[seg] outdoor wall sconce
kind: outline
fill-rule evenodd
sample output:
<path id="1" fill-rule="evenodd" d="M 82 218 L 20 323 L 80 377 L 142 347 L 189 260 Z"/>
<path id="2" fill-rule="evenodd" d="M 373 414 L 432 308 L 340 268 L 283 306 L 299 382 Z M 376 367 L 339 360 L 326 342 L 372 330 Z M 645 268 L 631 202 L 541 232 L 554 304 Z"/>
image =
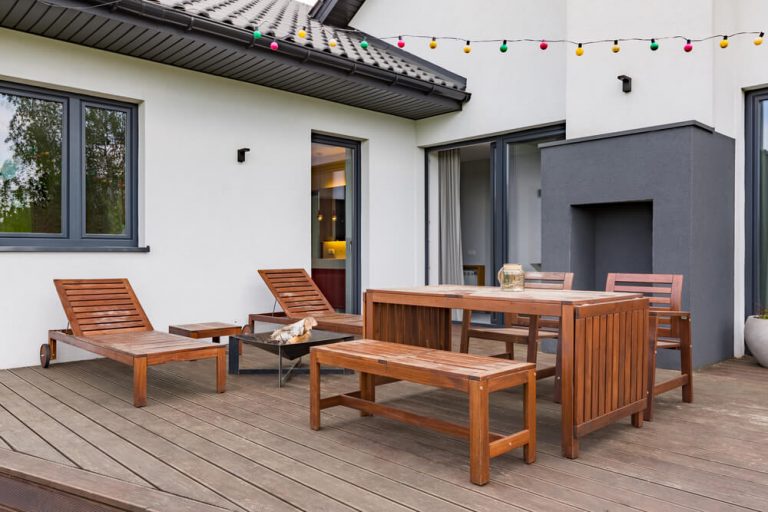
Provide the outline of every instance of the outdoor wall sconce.
<path id="1" fill-rule="evenodd" d="M 619 75 L 617 78 L 622 81 L 622 92 L 627 93 L 631 92 L 632 88 L 632 81 L 631 77 L 624 75 Z"/>
<path id="2" fill-rule="evenodd" d="M 237 159 L 238 163 L 243 163 L 245 160 L 245 153 L 250 151 L 250 148 L 241 148 L 237 150 Z"/>

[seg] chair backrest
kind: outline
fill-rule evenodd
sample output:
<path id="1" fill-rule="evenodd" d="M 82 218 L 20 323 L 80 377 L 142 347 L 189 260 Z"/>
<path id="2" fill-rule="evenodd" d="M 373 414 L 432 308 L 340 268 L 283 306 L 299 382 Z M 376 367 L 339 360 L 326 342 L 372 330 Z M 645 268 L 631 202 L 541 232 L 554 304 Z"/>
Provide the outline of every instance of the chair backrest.
<path id="1" fill-rule="evenodd" d="M 606 286 L 606 291 L 640 293 L 649 299 L 651 310 L 663 310 L 680 311 L 682 307 L 682 297 L 683 275 L 677 274 L 632 274 L 612 273 L 607 275 Z M 679 332 L 679 323 L 675 317 L 664 317 L 658 314 L 658 328 L 657 333 L 659 337 L 677 337 Z"/>
<path id="2" fill-rule="evenodd" d="M 258 271 L 264 281 L 287 316 L 292 317 L 304 317 L 318 314 L 335 313 L 334 309 L 312 279 L 304 269 L 267 269 Z"/>
<path id="3" fill-rule="evenodd" d="M 525 287 L 529 289 L 571 290 L 573 282 L 574 274 L 570 272 L 525 272 Z M 507 326 L 522 326 L 527 327 L 529 324 L 529 319 L 526 315 L 510 314 L 504 314 L 504 324 Z M 554 329 L 559 328 L 559 319 L 540 318 L 539 323 L 540 328 L 546 328 Z"/>
<path id="4" fill-rule="evenodd" d="M 574 274 L 570 272 L 525 272 L 525 287 L 533 289 L 544 289 L 567 290 L 571 290 L 572 288 Z"/>
<path id="5" fill-rule="evenodd" d="M 83 279 L 75 280 L 55 279 L 54 283 L 74 335 L 82 336 L 154 330 L 138 300 L 127 279 Z"/>

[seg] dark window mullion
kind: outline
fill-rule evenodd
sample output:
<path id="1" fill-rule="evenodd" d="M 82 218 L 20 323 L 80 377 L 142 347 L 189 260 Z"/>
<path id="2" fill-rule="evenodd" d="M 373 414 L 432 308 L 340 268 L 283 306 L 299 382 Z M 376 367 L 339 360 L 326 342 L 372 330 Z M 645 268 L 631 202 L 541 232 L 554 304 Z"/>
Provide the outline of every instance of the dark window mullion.
<path id="1" fill-rule="evenodd" d="M 69 239 L 74 240 L 82 240 L 84 232 L 84 216 L 85 212 L 84 197 L 84 184 L 82 163 L 84 150 L 83 139 L 83 133 L 84 127 L 82 109 L 82 103 L 79 98 L 71 98 L 69 104 L 69 128 L 68 132 L 69 150 L 68 166 L 69 198 Z"/>

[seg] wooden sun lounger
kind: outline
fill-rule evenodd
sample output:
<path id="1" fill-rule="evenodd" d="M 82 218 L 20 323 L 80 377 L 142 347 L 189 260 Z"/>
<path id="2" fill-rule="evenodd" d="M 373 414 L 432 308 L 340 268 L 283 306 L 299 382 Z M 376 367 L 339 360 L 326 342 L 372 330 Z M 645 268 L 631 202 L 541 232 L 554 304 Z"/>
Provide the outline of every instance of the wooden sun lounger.
<path id="1" fill-rule="evenodd" d="M 216 358 L 216 392 L 225 392 L 226 376 L 225 345 L 201 342 L 184 337 L 154 330 L 127 279 L 108 279 L 62 280 L 56 279 L 54 283 L 70 325 L 70 329 L 50 330 L 48 343 L 42 345 L 40 350 L 41 364 L 45 369 L 56 356 L 56 342 L 62 342 L 134 367 L 133 403 L 137 407 L 146 406 L 147 382 L 147 367 L 172 361 L 185 361 L 212 358 Z"/>
<path id="2" fill-rule="evenodd" d="M 317 328 L 323 330 L 362 336 L 363 321 L 360 315 L 337 313 L 311 278 L 304 269 L 273 269 L 258 271 L 284 312 L 253 314 L 249 315 L 249 325 L 253 328 L 254 322 L 292 323 L 308 316 L 314 317 L 318 322 Z"/>

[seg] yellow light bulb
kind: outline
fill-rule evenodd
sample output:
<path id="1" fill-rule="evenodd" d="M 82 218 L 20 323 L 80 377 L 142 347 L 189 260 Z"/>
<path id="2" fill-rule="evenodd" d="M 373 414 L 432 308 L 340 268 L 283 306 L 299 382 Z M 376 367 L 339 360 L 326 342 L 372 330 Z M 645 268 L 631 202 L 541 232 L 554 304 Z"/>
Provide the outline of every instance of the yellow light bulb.
<path id="1" fill-rule="evenodd" d="M 332 48 L 336 47 L 338 43 L 337 42 L 334 38 L 331 38 L 328 42 L 328 46 Z"/>
<path id="2" fill-rule="evenodd" d="M 307 33 L 304 27 L 297 32 L 297 36 L 302 39 L 306 38 L 307 34 Z"/>
<path id="3" fill-rule="evenodd" d="M 615 40 L 611 48 L 611 51 L 614 53 L 619 53 L 621 49 L 618 43 L 618 40 Z"/>
<path id="4" fill-rule="evenodd" d="M 437 42 L 435 38 L 433 37 L 431 41 L 429 43 L 429 47 L 430 49 L 434 49 L 437 48 Z"/>
<path id="5" fill-rule="evenodd" d="M 729 42 L 727 38 L 728 37 L 724 37 L 720 42 L 719 44 L 722 49 L 728 48 Z"/>
<path id="6" fill-rule="evenodd" d="M 760 46 L 763 42 L 763 33 L 761 33 L 758 37 L 753 40 L 754 45 L 756 46 Z"/>
<path id="7" fill-rule="evenodd" d="M 471 46 L 470 41 L 467 41 L 463 49 L 463 50 L 465 54 L 469 54 L 471 51 Z"/>
<path id="8" fill-rule="evenodd" d="M 581 56 L 584 54 L 584 50 L 581 44 L 580 43 L 575 51 L 576 55 L 580 57 Z"/>

